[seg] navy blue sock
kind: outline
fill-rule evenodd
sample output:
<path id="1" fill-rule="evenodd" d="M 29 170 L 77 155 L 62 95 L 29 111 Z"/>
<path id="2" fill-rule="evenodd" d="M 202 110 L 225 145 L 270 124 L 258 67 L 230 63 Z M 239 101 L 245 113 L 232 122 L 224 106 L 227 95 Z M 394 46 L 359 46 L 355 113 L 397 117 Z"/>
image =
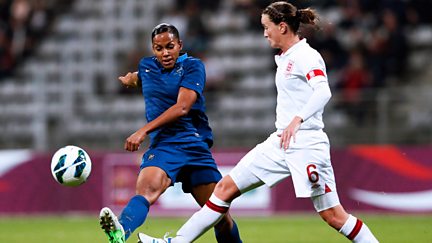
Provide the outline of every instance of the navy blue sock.
<path id="1" fill-rule="evenodd" d="M 233 219 L 233 226 L 228 235 L 226 232 L 222 232 L 218 231 L 215 227 L 215 232 L 216 238 L 218 243 L 242 243 L 241 239 L 240 238 L 240 234 L 237 225 Z"/>
<path id="2" fill-rule="evenodd" d="M 125 235 L 126 241 L 133 231 L 137 228 L 143 224 L 147 216 L 149 210 L 150 204 L 147 199 L 140 195 L 135 195 L 137 196 L 132 197 L 122 212 L 119 219 L 120 224 L 124 227 Z"/>

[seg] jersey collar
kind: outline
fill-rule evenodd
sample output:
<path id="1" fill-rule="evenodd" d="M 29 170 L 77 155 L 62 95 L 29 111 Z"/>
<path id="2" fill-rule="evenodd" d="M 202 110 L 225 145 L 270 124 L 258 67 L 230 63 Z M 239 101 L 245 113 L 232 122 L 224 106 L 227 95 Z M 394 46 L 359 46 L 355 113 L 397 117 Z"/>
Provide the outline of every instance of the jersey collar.
<path id="1" fill-rule="evenodd" d="M 180 53 L 180 54 L 176 61 L 176 65 L 182 62 L 188 57 L 187 53 Z M 170 72 L 172 69 L 167 70 L 163 68 L 162 63 L 161 65 L 155 56 L 153 56 L 153 58 L 156 64 L 160 69 L 163 72 Z"/>
<path id="2" fill-rule="evenodd" d="M 176 62 L 177 63 L 183 62 L 188 56 L 187 53 L 181 53 L 181 54 L 178 58 Z"/>
<path id="3" fill-rule="evenodd" d="M 302 39 L 291 47 L 284 53 L 281 53 L 279 56 L 281 57 L 286 56 L 293 52 L 297 49 L 300 48 L 306 44 L 307 44 L 306 38 L 304 38 Z"/>

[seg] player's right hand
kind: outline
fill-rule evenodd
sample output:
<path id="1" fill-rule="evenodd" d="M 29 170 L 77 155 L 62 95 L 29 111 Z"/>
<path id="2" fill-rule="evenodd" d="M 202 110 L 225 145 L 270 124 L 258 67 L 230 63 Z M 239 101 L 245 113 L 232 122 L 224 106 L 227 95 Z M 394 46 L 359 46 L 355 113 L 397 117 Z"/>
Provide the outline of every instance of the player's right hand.
<path id="1" fill-rule="evenodd" d="M 145 139 L 147 134 L 143 128 L 140 129 L 131 135 L 127 138 L 124 145 L 124 149 L 131 152 L 137 151 L 140 147 L 140 145 L 144 140 Z"/>
<path id="2" fill-rule="evenodd" d="M 300 127 L 303 120 L 301 117 L 297 116 L 295 116 L 288 126 L 288 127 L 283 130 L 282 134 L 278 135 L 281 139 L 280 140 L 280 147 L 286 150 L 289 148 L 289 145 L 292 137 L 292 139 L 295 144 L 296 140 L 296 134 Z"/>

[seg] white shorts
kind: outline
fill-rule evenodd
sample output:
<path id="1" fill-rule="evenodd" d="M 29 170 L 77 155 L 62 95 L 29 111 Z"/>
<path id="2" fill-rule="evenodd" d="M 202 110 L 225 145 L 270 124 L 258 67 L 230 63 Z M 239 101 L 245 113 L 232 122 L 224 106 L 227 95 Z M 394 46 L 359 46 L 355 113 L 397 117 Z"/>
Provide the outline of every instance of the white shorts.
<path id="1" fill-rule="evenodd" d="M 261 185 L 257 180 L 264 182 L 270 188 L 291 175 L 295 191 L 296 197 L 316 197 L 324 194 L 327 192 L 336 192 L 336 188 L 334 174 L 330 159 L 329 142 L 326 134 L 322 131 L 309 131 L 299 130 L 296 135 L 296 143 L 291 141 L 289 147 L 286 151 L 280 147 L 280 137 L 277 136 L 278 132 L 274 132 L 263 143 L 259 144 L 244 156 L 238 164 L 229 174 L 241 191 Z M 250 171 L 257 178 L 243 178 L 249 174 L 245 170 Z"/>
<path id="2" fill-rule="evenodd" d="M 230 176 L 233 180 L 237 186 L 241 193 L 244 193 L 263 185 L 265 183 L 252 173 L 248 168 L 243 166 L 243 164 L 237 164 L 230 173 Z M 340 204 L 337 192 L 336 191 L 332 191 L 321 195 L 310 197 L 317 212 L 319 212 L 328 209 Z"/>

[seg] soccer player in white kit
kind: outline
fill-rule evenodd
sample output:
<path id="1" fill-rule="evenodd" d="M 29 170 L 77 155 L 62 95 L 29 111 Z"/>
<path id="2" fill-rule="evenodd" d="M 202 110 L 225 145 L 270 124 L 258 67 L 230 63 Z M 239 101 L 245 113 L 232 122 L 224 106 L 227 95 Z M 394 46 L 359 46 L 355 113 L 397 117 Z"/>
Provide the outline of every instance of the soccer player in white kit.
<path id="1" fill-rule="evenodd" d="M 284 2 L 275 2 L 266 7 L 262 13 L 261 22 L 264 28 L 264 37 L 268 40 L 271 47 L 280 49 L 281 53 L 275 56 L 277 67 L 275 82 L 277 87 L 276 130 L 263 142 L 259 144 L 243 157 L 239 163 L 216 186 L 212 195 L 204 207 L 193 215 L 180 229 L 174 238 L 156 239 L 141 233 L 137 234 L 141 243 L 156 242 L 192 242 L 217 223 L 228 210 L 231 202 L 241 194 L 265 184 L 271 187 L 287 177 L 292 177 L 296 197 L 309 197 L 317 211 L 324 221 L 354 242 L 378 242 L 367 226 L 359 219 L 347 213 L 339 202 L 332 165 L 330 159 L 330 145 L 326 133 L 322 130 L 324 126 L 322 118 L 323 110 L 331 95 L 326 73 L 325 64 L 320 54 L 307 43 L 306 39 L 301 39 L 298 34 L 300 23 L 314 25 L 318 16 L 313 9 L 298 9 L 290 3 Z"/>

